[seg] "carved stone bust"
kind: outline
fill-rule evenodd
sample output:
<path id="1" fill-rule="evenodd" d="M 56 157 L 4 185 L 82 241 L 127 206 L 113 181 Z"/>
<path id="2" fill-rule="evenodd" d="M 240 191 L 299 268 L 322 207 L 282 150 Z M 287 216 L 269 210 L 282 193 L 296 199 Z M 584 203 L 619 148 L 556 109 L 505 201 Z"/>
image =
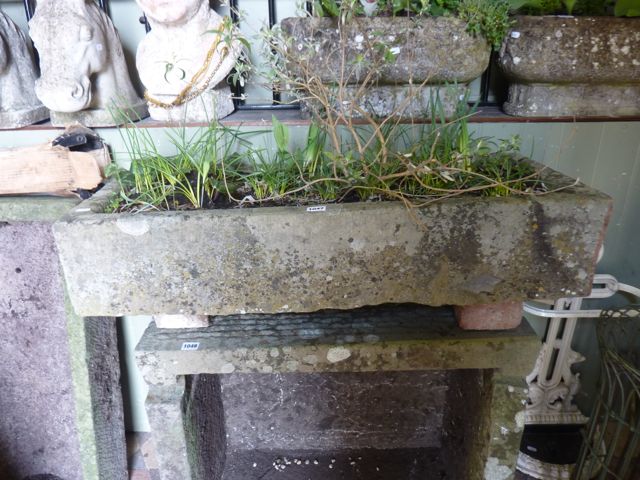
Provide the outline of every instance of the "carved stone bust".
<path id="1" fill-rule="evenodd" d="M 181 121 L 209 121 L 223 117 L 234 111 L 230 89 L 225 80 L 240 56 L 241 44 L 227 27 L 226 31 L 223 17 L 210 8 L 208 0 L 136 0 L 145 13 L 152 29 L 138 46 L 136 62 L 140 78 L 145 87 L 151 117 L 158 120 Z"/>
<path id="2" fill-rule="evenodd" d="M 49 113 L 36 96 L 34 86 L 38 75 L 30 43 L 23 33 L 7 15 L 0 11 L 0 128 L 5 129 L 23 127 L 43 120 L 49 117 Z"/>
<path id="3" fill-rule="evenodd" d="M 36 83 L 36 95 L 51 111 L 51 120 L 55 126 L 77 121 L 87 126 L 107 126 L 119 123 L 112 115 L 114 106 L 133 118 L 146 116 L 146 106 L 135 90 L 130 79 L 119 37 L 110 19 L 93 0 L 39 0 L 33 18 L 29 21 L 30 34 L 39 53 L 41 76 Z"/>

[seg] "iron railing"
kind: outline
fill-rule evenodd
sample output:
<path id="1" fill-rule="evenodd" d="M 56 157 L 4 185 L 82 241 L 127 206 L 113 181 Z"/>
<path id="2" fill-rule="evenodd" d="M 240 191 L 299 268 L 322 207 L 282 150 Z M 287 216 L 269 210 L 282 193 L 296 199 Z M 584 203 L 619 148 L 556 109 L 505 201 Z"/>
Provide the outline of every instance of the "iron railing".
<path id="1" fill-rule="evenodd" d="M 266 104 L 247 104 L 243 98 L 244 88 L 239 84 L 231 86 L 235 98 L 234 102 L 237 110 L 269 110 L 292 109 L 299 109 L 299 105 L 295 104 L 294 105 L 281 103 L 281 94 L 275 87 L 272 93 L 273 102 Z M 480 106 L 495 106 L 501 104 L 497 101 L 490 101 L 489 98 L 493 79 L 492 68 L 495 57 L 493 54 L 491 63 L 481 77 L 479 99 L 477 103 Z M 270 29 L 278 22 L 277 9 L 278 0 L 267 0 L 268 8 L 268 22 Z M 229 0 L 230 13 L 232 20 L 236 26 L 240 26 L 240 18 L 238 14 L 241 0 Z M 35 0 L 23 0 L 27 20 L 31 19 L 33 15 L 35 6 Z M 97 0 L 100 8 L 109 14 L 109 0 Z M 144 27 L 147 34 L 150 30 L 150 26 L 144 14 L 138 19 Z M 312 13 L 313 9 L 313 2 L 306 0 L 305 5 L 307 12 Z"/>

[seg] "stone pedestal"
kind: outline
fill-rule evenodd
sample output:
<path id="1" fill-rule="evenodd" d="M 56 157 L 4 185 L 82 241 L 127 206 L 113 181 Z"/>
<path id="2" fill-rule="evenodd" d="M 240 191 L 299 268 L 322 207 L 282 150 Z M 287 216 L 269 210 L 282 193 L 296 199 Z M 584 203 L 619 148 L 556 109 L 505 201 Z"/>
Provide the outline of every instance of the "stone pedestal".
<path id="1" fill-rule="evenodd" d="M 87 109 L 76 112 L 69 113 L 65 112 L 51 111 L 50 117 L 52 125 L 58 127 L 64 127 L 77 122 L 88 127 L 107 127 L 116 125 L 120 125 L 129 121 L 136 121 L 148 116 L 148 110 L 146 102 L 138 99 L 134 104 L 120 105 L 113 104 L 113 108 L 101 108 Z"/>
<path id="2" fill-rule="evenodd" d="M 274 469 L 289 475 L 282 478 L 342 478 L 353 474 L 374 478 L 437 478 L 444 471 L 453 478 L 500 480 L 509 478 L 514 469 L 520 430 L 515 419 L 525 397 L 522 378 L 530 368 L 540 343 L 526 324 L 510 332 L 477 333 L 458 329 L 451 310 L 420 307 L 382 307 L 344 312 L 216 317 L 206 329 L 162 331 L 151 324 L 137 348 L 137 362 L 150 388 L 147 404 L 163 480 L 218 478 L 256 479 Z"/>
<path id="3" fill-rule="evenodd" d="M 100 478 L 111 480 L 127 479 L 123 415 L 119 381 L 120 375 L 115 324 L 115 318 L 80 318 L 74 315 L 67 302 L 50 224 L 78 201 L 42 197 L 20 198 L 0 198 L 0 340 L 1 363 L 0 426 L 0 477 L 4 480 L 21 480 L 25 477 L 48 474 L 67 480 L 86 480 Z"/>

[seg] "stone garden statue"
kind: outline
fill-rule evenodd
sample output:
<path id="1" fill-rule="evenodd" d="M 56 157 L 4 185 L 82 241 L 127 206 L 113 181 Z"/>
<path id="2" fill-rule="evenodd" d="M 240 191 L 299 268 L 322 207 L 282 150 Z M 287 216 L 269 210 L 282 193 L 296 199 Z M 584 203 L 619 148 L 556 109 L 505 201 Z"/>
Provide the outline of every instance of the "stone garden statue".
<path id="1" fill-rule="evenodd" d="M 157 120 L 206 122 L 225 117 L 234 111 L 231 92 L 226 80 L 241 54 L 242 46 L 228 18 L 223 18 L 210 8 L 208 0 L 136 0 L 147 16 L 151 30 L 138 46 L 136 62 L 141 80 L 145 87 L 151 117 Z"/>
<path id="2" fill-rule="evenodd" d="M 33 18 L 29 22 L 30 33 L 40 57 L 41 78 L 36 81 L 36 95 L 51 111 L 52 125 L 62 125 L 76 121 L 90 127 L 115 125 L 124 122 L 122 118 L 114 119 L 114 115 L 119 116 L 124 113 L 133 120 L 146 116 L 146 105 L 136 92 L 131 82 L 119 36 L 110 19 L 93 0 L 38 0 Z"/>
<path id="3" fill-rule="evenodd" d="M 49 112 L 37 98 L 34 88 L 36 79 L 38 75 L 30 43 L 23 33 L 7 15 L 0 11 L 0 129 L 18 128 L 41 121 L 49 117 Z"/>

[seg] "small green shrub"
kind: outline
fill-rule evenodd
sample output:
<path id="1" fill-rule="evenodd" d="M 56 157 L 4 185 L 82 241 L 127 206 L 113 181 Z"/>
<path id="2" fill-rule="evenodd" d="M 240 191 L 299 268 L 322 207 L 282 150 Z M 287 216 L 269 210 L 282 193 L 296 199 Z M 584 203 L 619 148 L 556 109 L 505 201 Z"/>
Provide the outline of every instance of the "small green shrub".
<path id="1" fill-rule="evenodd" d="M 320 125 L 311 124 L 304 148 L 289 149 L 290 131 L 274 117 L 272 130 L 241 132 L 214 123 L 188 136 L 184 128 L 170 133 L 170 139 L 177 153 L 167 156 L 158 152 L 147 130 L 130 125 L 121 129 L 132 162 L 128 170 L 113 166 L 109 172 L 120 183 L 122 191 L 112 205 L 114 211 L 126 210 L 211 208 L 258 204 L 277 205 L 400 199 L 409 205 L 422 206 L 442 198 L 466 194 L 497 196 L 534 193 L 543 190 L 536 171 L 529 163 L 520 160 L 518 141 L 494 142 L 485 138 L 473 138 L 467 124 L 471 111 L 463 99 L 453 120 L 447 118 L 437 106 L 428 125 L 385 124 L 374 132 L 369 125 L 340 129 L 338 148 L 330 141 L 332 134 Z M 275 149 L 256 148 L 251 141 L 258 135 L 269 135 L 275 143 Z"/>
<path id="2" fill-rule="evenodd" d="M 511 10 L 520 13 L 535 15 L 568 14 L 569 15 L 592 15 L 596 16 L 609 15 L 614 15 L 620 17 L 635 17 L 640 16 L 640 0 L 509 0 Z"/>
<path id="3" fill-rule="evenodd" d="M 510 5 L 506 0 L 378 0 L 378 6 L 377 15 L 387 15 L 398 16 L 402 15 L 417 16 L 457 16 L 465 20 L 468 25 L 467 31 L 474 35 L 482 35 L 493 48 L 498 49 L 511 24 L 508 14 Z M 319 16 L 339 17 L 346 21 L 355 15 L 364 15 L 364 9 L 358 0 L 315 0 L 314 5 L 314 13 Z"/>

